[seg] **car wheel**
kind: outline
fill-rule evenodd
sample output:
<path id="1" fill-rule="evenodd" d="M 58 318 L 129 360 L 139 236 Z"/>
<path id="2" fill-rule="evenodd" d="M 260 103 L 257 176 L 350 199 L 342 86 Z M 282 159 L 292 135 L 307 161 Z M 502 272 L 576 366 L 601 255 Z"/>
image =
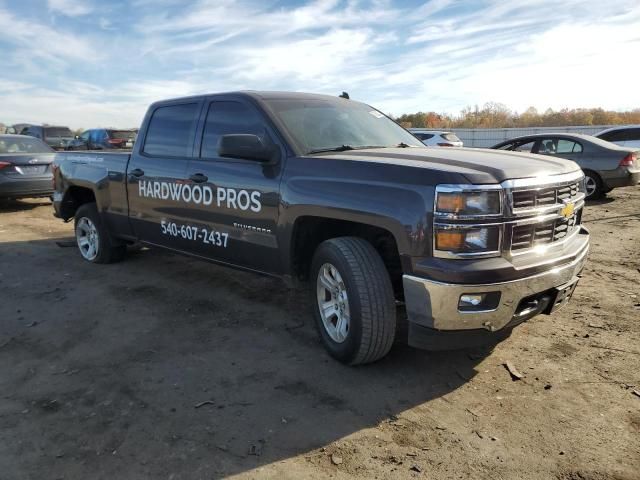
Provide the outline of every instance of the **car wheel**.
<path id="1" fill-rule="evenodd" d="M 126 252 L 126 245 L 114 244 L 109 233 L 103 224 L 95 203 L 89 203 L 81 206 L 76 213 L 75 218 L 75 232 L 77 244 L 81 255 L 84 259 L 93 263 L 112 263 L 121 260 L 124 256 Z"/>
<path id="2" fill-rule="evenodd" d="M 585 182 L 586 198 L 590 200 L 601 198 L 604 196 L 604 191 L 601 179 L 597 174 L 591 171 L 585 171 Z"/>
<path id="3" fill-rule="evenodd" d="M 354 237 L 342 237 L 328 240 L 320 244 L 313 257 L 311 286 L 316 324 L 325 347 L 334 358 L 346 364 L 357 365 L 373 362 L 383 357 L 389 352 L 394 340 L 396 328 L 395 301 L 391 281 L 381 257 L 369 242 L 363 239 Z"/>

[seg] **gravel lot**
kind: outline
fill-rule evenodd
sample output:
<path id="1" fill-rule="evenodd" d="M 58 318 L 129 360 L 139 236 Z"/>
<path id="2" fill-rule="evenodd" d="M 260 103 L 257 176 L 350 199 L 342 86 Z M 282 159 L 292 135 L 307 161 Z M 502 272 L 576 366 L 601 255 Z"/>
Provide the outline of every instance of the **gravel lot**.
<path id="1" fill-rule="evenodd" d="M 398 344 L 384 361 L 361 368 L 347 368 L 330 359 L 317 340 L 306 295 L 286 290 L 280 282 L 153 250 L 133 251 L 125 262 L 104 266 L 87 264 L 69 244 L 73 226 L 53 218 L 50 204 L 35 200 L 0 204 L 0 479 L 115 479 L 136 478 L 205 479 L 235 476 L 246 478 L 448 478 L 601 480 L 640 478 L 640 213 L 640 188 L 615 189 L 606 200 L 588 205 L 584 219 L 593 233 L 590 260 L 571 303 L 553 316 L 540 316 L 519 327 L 511 337 L 490 352 L 427 353 Z M 515 382 L 503 364 L 509 360 L 525 377 Z"/>

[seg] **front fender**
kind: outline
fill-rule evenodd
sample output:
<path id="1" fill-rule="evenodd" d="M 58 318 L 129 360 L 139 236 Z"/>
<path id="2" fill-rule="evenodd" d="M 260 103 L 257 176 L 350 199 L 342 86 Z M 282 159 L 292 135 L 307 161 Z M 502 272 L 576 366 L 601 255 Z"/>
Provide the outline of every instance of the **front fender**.
<path id="1" fill-rule="evenodd" d="M 427 222 L 428 203 L 433 201 L 432 188 L 425 191 L 399 185 L 393 185 L 376 182 L 329 178 L 322 179 L 316 178 L 297 178 L 289 180 L 283 193 L 282 206 L 278 223 L 279 243 L 282 247 L 282 252 L 291 252 L 295 223 L 301 217 L 315 217 L 353 222 L 377 227 L 386 230 L 394 237 L 400 256 L 414 256 L 423 255 L 427 247 L 425 229 Z M 283 258 L 287 265 L 288 260 Z"/>

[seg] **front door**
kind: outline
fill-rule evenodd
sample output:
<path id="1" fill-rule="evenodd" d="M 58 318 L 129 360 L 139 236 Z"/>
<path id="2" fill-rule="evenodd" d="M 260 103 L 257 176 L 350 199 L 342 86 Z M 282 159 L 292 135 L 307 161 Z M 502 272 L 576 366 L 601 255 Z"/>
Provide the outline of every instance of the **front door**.
<path id="1" fill-rule="evenodd" d="M 243 99 L 233 100 L 212 100 L 207 104 L 201 135 L 196 143 L 196 151 L 188 166 L 188 177 L 200 187 L 200 192 L 194 190 L 194 196 L 202 197 L 202 201 L 195 202 L 187 213 L 188 227 L 192 229 L 193 249 L 201 256 L 227 263 L 271 273 L 278 273 L 279 258 L 276 231 L 280 198 L 279 188 L 284 156 L 272 165 L 249 159 L 222 158 L 218 154 L 218 143 L 221 136 L 229 134 L 257 134 L 264 142 L 277 143 L 275 133 L 257 108 Z"/>
<path id="2" fill-rule="evenodd" d="M 141 132 L 141 141 L 137 142 L 127 170 L 129 209 L 129 216 L 132 228 L 137 238 L 143 241 L 181 251 L 191 251 L 191 244 L 184 229 L 180 230 L 180 226 L 185 224 L 193 204 L 191 190 L 187 193 L 187 188 L 191 183 L 187 177 L 187 165 L 192 156 L 195 134 L 202 103 L 198 101 L 188 102 L 183 101 L 175 104 L 163 104 L 150 113 L 151 117 L 147 123 L 146 132 Z"/>

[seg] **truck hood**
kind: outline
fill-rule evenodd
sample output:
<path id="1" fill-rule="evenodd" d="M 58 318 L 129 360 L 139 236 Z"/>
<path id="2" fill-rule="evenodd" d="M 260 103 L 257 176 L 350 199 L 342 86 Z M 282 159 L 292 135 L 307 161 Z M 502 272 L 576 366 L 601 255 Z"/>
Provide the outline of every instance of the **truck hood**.
<path id="1" fill-rule="evenodd" d="M 568 160 L 549 156 L 518 152 L 483 149 L 463 148 L 386 148 L 324 153 L 312 157 L 364 162 L 382 163 L 456 173 L 463 175 L 472 184 L 484 184 L 499 183 L 507 179 L 525 178 L 563 174 L 581 170 L 577 164 Z"/>

